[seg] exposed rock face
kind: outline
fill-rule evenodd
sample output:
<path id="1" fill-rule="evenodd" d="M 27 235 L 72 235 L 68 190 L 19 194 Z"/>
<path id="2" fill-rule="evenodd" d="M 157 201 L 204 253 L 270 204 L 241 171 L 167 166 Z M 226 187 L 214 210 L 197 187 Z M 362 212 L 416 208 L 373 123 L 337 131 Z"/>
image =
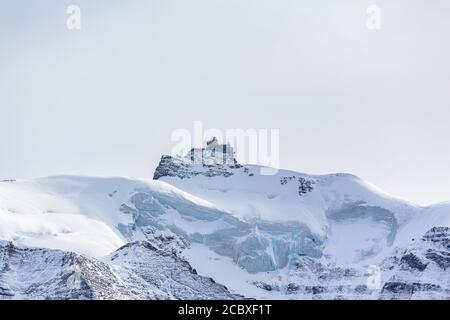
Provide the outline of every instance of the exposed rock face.
<path id="1" fill-rule="evenodd" d="M 57 250 L 16 247 L 12 242 L 0 245 L 0 299 L 118 299 L 131 299 L 136 298 L 112 271 L 108 265 L 92 258 L 88 258 L 74 253 Z"/>
<path id="2" fill-rule="evenodd" d="M 162 177 L 167 176 L 176 176 L 183 179 L 184 178 L 190 177 L 191 174 L 189 168 L 188 162 L 184 161 L 178 160 L 169 155 L 163 155 L 160 160 L 159 164 L 154 173 L 153 179 L 157 180 Z"/>
<path id="3" fill-rule="evenodd" d="M 57 250 L 17 247 L 10 242 L 0 244 L 0 299 L 82 299 L 186 299 L 238 299 L 242 297 L 230 294 L 225 286 L 215 283 L 212 279 L 200 276 L 192 268 L 188 262 L 171 250 L 167 250 L 174 239 L 160 237 L 160 244 L 164 243 L 163 247 L 159 248 L 147 242 L 138 242 L 127 244 L 102 262 L 96 259 L 86 257 L 74 253 Z"/>
<path id="4" fill-rule="evenodd" d="M 435 243 L 437 243 L 442 247 L 446 249 L 450 249 L 450 228 L 446 227 L 434 227 L 425 234 L 423 238 L 424 241 L 429 241 Z"/>
<path id="5" fill-rule="evenodd" d="M 383 269 L 386 275 L 386 281 L 383 287 L 381 295 L 382 299 L 450 299 L 450 275 L 448 271 L 450 264 L 450 228 L 444 227 L 434 227 L 425 234 L 422 239 L 414 240 L 408 248 L 397 249 L 392 257 L 385 260 L 383 264 Z"/>
<path id="6" fill-rule="evenodd" d="M 160 249 L 149 242 L 145 241 L 141 242 L 130 243 L 119 249 L 105 260 L 112 266 L 121 266 L 118 270 L 119 275 L 126 282 L 128 287 L 134 292 L 138 292 L 139 298 L 144 299 L 212 299 L 216 300 L 231 299 L 241 299 L 242 297 L 238 295 L 233 295 L 222 285 L 216 283 L 213 279 L 200 276 L 185 259 L 181 258 L 176 251 L 168 251 Z"/>
<path id="7" fill-rule="evenodd" d="M 382 298 L 385 298 L 399 300 L 407 300 L 416 298 L 429 299 L 435 295 L 443 292 L 442 288 L 438 285 L 431 284 L 427 283 L 417 283 L 397 282 L 394 281 L 385 283 L 382 290 Z M 448 299 L 445 295 L 435 298 Z"/>
<path id="8" fill-rule="evenodd" d="M 405 267 L 412 269 L 415 269 L 421 272 L 424 271 L 427 266 L 427 264 L 421 261 L 417 256 L 412 253 L 408 253 L 403 256 L 400 260 L 400 264 Z"/>
<path id="9" fill-rule="evenodd" d="M 228 177 L 234 174 L 236 169 L 240 169 L 242 167 L 233 156 L 228 153 L 223 153 L 219 151 L 214 151 L 202 149 L 192 149 L 189 155 L 184 156 L 177 156 L 163 155 L 152 179 L 157 180 L 163 177 L 177 177 L 181 179 L 188 179 L 197 176 L 214 177 L 219 176 Z"/>
<path id="10" fill-rule="evenodd" d="M 303 177 L 298 177 L 294 175 L 292 176 L 284 176 L 280 177 L 280 184 L 283 185 L 288 185 L 286 184 L 293 182 L 291 181 L 296 181 L 298 184 L 298 192 L 299 196 L 301 196 L 308 193 L 313 191 L 314 190 L 313 185 L 316 184 L 314 180 L 307 179 Z"/>

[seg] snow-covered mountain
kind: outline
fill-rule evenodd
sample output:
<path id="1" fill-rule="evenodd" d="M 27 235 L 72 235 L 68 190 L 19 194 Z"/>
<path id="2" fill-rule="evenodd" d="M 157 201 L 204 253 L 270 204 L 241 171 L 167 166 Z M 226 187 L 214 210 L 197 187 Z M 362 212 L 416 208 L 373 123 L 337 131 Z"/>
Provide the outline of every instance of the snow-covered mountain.
<path id="1" fill-rule="evenodd" d="M 108 265 L 93 258 L 83 256 L 75 253 L 49 249 L 35 248 L 29 248 L 15 245 L 11 242 L 0 242 L 0 299 L 124 299 L 130 297 L 131 293 L 124 286 Z"/>
<path id="2" fill-rule="evenodd" d="M 384 271 L 386 280 L 382 292 L 382 297 L 386 299 L 434 299 L 450 299 L 450 228 L 446 227 L 434 227 L 427 232 L 422 238 L 415 239 L 405 248 L 396 248 L 394 254 L 382 262 L 381 267 Z"/>
<path id="3" fill-rule="evenodd" d="M 0 297 L 27 298 L 46 298 L 188 299 L 203 298 L 272 298 L 307 299 L 450 298 L 450 289 L 448 267 L 450 252 L 449 244 L 450 204 L 422 207 L 391 197 L 358 177 L 349 174 L 311 175 L 250 165 L 241 165 L 227 154 L 208 153 L 201 150 L 184 157 L 163 156 L 152 180 L 63 176 L 24 181 L 0 181 L 0 239 L 4 240 L 0 262 Z M 85 291 L 73 291 L 64 284 L 72 269 L 88 266 L 82 277 L 88 284 Z M 376 289 L 368 286 L 374 270 L 379 273 L 380 283 Z M 27 277 L 27 272 L 37 275 L 21 286 L 18 277 Z M 425 268 L 411 268 L 407 261 L 416 261 L 415 256 Z M 47 265 L 41 261 L 56 261 Z"/>
<path id="4" fill-rule="evenodd" d="M 29 248 L 14 245 L 12 242 L 0 242 L 0 299 L 128 299 L 181 299 L 185 300 L 200 299 L 241 299 L 241 296 L 231 294 L 223 285 L 218 284 L 212 279 L 198 275 L 186 260 L 178 256 L 177 252 L 157 247 L 146 241 L 128 243 L 101 261 L 94 258 L 60 250 Z M 162 237 L 163 241 L 169 242 L 174 240 L 170 237 Z"/>
<path id="5" fill-rule="evenodd" d="M 168 183 L 212 203 L 218 208 L 227 212 L 240 219 L 248 221 L 261 221 L 286 225 L 300 224 L 323 245 L 323 253 L 331 255 L 342 264 L 359 264 L 360 262 L 379 261 L 395 247 L 407 245 L 412 238 L 420 237 L 433 226 L 450 226 L 450 203 L 427 207 L 421 207 L 390 196 L 369 183 L 355 176 L 348 174 L 310 175 L 280 169 L 269 176 L 261 173 L 272 172 L 261 166 L 232 164 L 205 164 L 201 161 L 192 162 L 190 157 L 179 157 L 163 156 L 155 174 L 154 178 Z"/>
<path id="6" fill-rule="evenodd" d="M 295 288 L 302 282 L 307 288 L 324 282 L 319 277 L 325 278 L 325 287 L 334 286 L 341 288 L 345 282 L 352 283 L 346 293 L 325 289 L 319 291 L 328 292 L 323 298 L 352 297 L 380 298 L 379 294 L 375 291 L 363 295 L 359 290 L 365 286 L 371 269 L 382 265 L 400 250 L 419 244 L 412 239 L 420 239 L 435 226 L 450 227 L 450 202 L 427 207 L 422 207 L 390 196 L 369 183 L 351 174 L 310 175 L 286 170 L 278 170 L 252 165 L 239 165 L 235 159 L 223 161 L 224 157 L 216 152 L 213 157 L 200 148 L 183 157 L 163 156 L 155 172 L 154 178 L 168 183 L 212 203 L 218 208 L 254 225 L 265 224 L 265 229 L 258 228 L 249 238 L 257 239 L 259 252 L 265 252 L 275 263 L 250 269 L 236 259 L 232 260 L 251 273 L 250 278 L 245 272 L 235 285 L 220 273 L 207 270 L 224 270 L 216 262 L 218 258 L 215 252 L 205 249 L 203 244 L 194 244 L 190 250 L 195 251 L 191 256 L 201 270 L 232 288 L 236 288 L 245 280 L 269 289 L 270 294 L 258 297 L 281 297 L 275 292 L 280 291 L 282 298 L 287 292 L 292 293 L 287 287 Z M 285 229 L 289 226 L 294 226 L 294 230 L 301 230 L 311 242 L 300 242 L 291 232 L 280 232 L 280 228 Z M 304 291 L 296 297 L 307 298 L 315 295 Z M 380 270 L 384 282 L 389 280 L 387 270 Z M 446 274 L 445 269 L 439 269 L 446 280 L 450 278 L 450 274 Z M 355 291 L 355 278 L 359 278 L 360 286 Z M 350 278 L 337 276 L 341 273 L 354 275 Z M 302 265 L 303 273 L 296 270 L 296 265 Z M 248 294 L 255 296 L 259 295 L 250 288 Z M 283 263 L 279 256 L 289 257 Z M 449 288 L 449 283 L 444 281 L 444 288 Z M 319 270 L 335 276 L 323 275 Z M 313 278 L 307 284 L 303 279 Z M 280 246 L 280 239 L 287 247 Z M 288 279 L 297 278 L 292 284 Z M 310 268 L 303 269 L 305 262 Z"/>

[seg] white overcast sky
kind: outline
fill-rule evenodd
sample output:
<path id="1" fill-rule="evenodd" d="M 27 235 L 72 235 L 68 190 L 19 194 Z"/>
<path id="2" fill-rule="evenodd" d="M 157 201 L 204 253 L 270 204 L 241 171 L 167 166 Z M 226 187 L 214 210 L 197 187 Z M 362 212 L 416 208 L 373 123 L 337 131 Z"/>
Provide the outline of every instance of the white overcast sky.
<path id="1" fill-rule="evenodd" d="M 155 0 L 145 1 L 79 0 L 65 1 L 43 0 L 1 0 L 0 6 L 0 179 L 36 177 L 57 174 L 107 175 L 151 177 L 161 155 L 172 149 L 171 134 L 177 128 L 192 129 L 193 120 L 202 120 L 206 128 L 279 128 L 281 143 L 280 167 L 308 173 L 350 172 L 370 181 L 393 195 L 421 204 L 450 200 L 450 0 L 348 0 L 344 1 L 316 0 Z M 74 32 L 66 29 L 66 9 L 69 4 L 78 4 L 82 11 L 82 30 Z M 375 3 L 382 9 L 382 29 L 377 32 L 366 28 L 366 8 Z"/>

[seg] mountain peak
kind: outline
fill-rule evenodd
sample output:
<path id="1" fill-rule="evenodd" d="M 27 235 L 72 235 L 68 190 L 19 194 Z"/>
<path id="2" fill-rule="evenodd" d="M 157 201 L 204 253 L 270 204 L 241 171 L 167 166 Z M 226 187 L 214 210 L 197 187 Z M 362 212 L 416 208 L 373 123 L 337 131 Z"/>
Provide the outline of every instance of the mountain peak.
<path id="1" fill-rule="evenodd" d="M 154 174 L 153 179 L 157 180 L 164 176 L 177 177 L 183 179 L 195 176 L 202 175 L 207 177 L 220 176 L 228 177 L 234 174 L 233 170 L 243 167 L 236 161 L 234 149 L 230 144 L 220 144 L 217 138 L 213 137 L 211 140 L 207 141 L 205 148 L 193 148 L 185 155 L 163 155 Z"/>

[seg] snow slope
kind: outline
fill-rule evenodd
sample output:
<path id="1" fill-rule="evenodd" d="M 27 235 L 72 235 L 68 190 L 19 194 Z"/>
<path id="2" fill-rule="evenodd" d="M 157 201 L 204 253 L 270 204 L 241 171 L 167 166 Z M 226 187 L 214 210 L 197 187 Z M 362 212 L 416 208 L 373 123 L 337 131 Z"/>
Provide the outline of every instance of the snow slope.
<path id="1" fill-rule="evenodd" d="M 4 182 L 0 183 L 0 239 L 13 241 L 17 243 L 29 246 L 42 247 L 73 251 L 95 257 L 103 257 L 129 241 L 117 227 L 134 223 L 132 216 L 125 214 L 121 211 L 121 206 L 129 204 L 131 196 L 139 189 L 147 189 L 162 197 L 173 197 L 174 201 L 186 201 L 193 205 L 212 206 L 206 202 L 162 182 L 153 181 L 135 180 L 124 178 L 96 178 L 69 176 L 43 178 L 29 181 Z"/>

